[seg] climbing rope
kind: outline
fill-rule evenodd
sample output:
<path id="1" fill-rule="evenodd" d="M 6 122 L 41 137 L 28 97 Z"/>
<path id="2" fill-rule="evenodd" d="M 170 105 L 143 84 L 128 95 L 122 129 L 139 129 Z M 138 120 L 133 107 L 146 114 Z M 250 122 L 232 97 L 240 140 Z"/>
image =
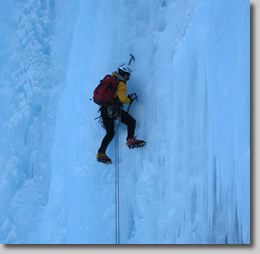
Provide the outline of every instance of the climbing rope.
<path id="1" fill-rule="evenodd" d="M 118 140 L 119 136 L 118 132 L 119 128 L 120 119 L 118 116 L 115 121 L 115 222 L 116 244 L 120 244 L 120 218 L 119 209 L 120 205 L 119 200 L 119 144 Z"/>

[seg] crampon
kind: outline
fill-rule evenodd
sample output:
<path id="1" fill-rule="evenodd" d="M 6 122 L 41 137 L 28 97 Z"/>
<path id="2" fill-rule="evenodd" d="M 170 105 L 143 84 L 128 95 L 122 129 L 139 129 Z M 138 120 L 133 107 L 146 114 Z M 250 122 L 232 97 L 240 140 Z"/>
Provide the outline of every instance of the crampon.
<path id="1" fill-rule="evenodd" d="M 127 139 L 126 145 L 127 145 L 129 149 L 140 148 L 145 146 L 146 144 L 146 142 L 142 140 L 138 140 L 135 138 L 131 138 Z"/>
<path id="2" fill-rule="evenodd" d="M 113 162 L 111 160 L 106 154 L 102 153 L 98 153 L 97 156 L 97 161 L 105 164 L 110 164 Z"/>

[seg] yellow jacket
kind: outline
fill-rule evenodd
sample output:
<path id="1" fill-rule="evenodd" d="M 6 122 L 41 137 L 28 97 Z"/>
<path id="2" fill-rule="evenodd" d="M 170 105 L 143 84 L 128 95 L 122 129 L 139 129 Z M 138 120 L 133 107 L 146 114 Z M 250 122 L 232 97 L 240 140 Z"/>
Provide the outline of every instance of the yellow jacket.
<path id="1" fill-rule="evenodd" d="M 127 88 L 126 83 L 120 80 L 119 79 L 119 83 L 117 89 L 115 93 L 115 98 L 118 97 L 120 101 L 124 104 L 128 104 L 132 101 L 128 98 L 127 93 Z M 114 72 L 111 74 L 114 76 L 116 76 L 116 73 Z"/>

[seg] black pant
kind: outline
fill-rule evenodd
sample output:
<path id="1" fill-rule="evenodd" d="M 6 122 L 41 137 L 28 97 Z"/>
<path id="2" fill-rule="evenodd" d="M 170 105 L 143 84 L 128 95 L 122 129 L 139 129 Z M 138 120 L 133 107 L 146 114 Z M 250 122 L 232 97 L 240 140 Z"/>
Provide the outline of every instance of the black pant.
<path id="1" fill-rule="evenodd" d="M 101 115 L 103 120 L 103 124 L 106 130 L 106 134 L 104 138 L 103 139 L 101 146 L 98 151 L 99 152 L 103 152 L 104 154 L 107 148 L 107 147 L 113 138 L 115 133 L 114 126 L 114 122 L 115 118 L 110 118 L 108 117 L 106 109 L 102 109 L 101 111 Z M 128 134 L 127 139 L 129 138 L 133 138 L 134 136 L 135 131 L 136 121 L 130 114 L 125 111 L 121 109 L 120 110 L 120 121 L 128 126 Z"/>

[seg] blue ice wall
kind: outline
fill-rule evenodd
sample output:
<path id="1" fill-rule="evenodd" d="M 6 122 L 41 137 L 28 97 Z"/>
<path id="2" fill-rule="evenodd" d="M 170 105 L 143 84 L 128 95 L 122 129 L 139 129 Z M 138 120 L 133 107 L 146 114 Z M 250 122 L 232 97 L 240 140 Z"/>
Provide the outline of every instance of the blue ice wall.
<path id="1" fill-rule="evenodd" d="M 1 102 L 0 129 L 1 133 L 0 154 L 0 242 L 5 243 L 99 243 L 115 244 L 116 236 L 116 220 L 120 220 L 120 243 L 135 244 L 207 244 L 211 243 L 250 244 L 250 114 L 249 1 L 162 0 L 118 0 L 108 1 L 100 0 L 78 1 L 25 0 L 8 2 L 0 0 L 0 28 L 4 33 L 0 40 L 0 86 Z M 114 71 L 120 63 L 128 61 L 130 52 L 137 58 L 132 67 L 134 71 L 128 83 L 128 93 L 136 92 L 140 99 L 131 106 L 130 114 L 137 120 L 136 133 L 138 137 L 147 141 L 146 149 L 130 150 L 125 146 L 126 128 L 122 123 L 119 127 L 120 215 L 116 218 L 115 159 L 115 140 L 112 141 L 107 151 L 113 162 L 110 166 L 96 163 L 96 153 L 105 132 L 94 118 L 98 116 L 98 107 L 90 99 L 94 89 L 103 76 Z"/>

